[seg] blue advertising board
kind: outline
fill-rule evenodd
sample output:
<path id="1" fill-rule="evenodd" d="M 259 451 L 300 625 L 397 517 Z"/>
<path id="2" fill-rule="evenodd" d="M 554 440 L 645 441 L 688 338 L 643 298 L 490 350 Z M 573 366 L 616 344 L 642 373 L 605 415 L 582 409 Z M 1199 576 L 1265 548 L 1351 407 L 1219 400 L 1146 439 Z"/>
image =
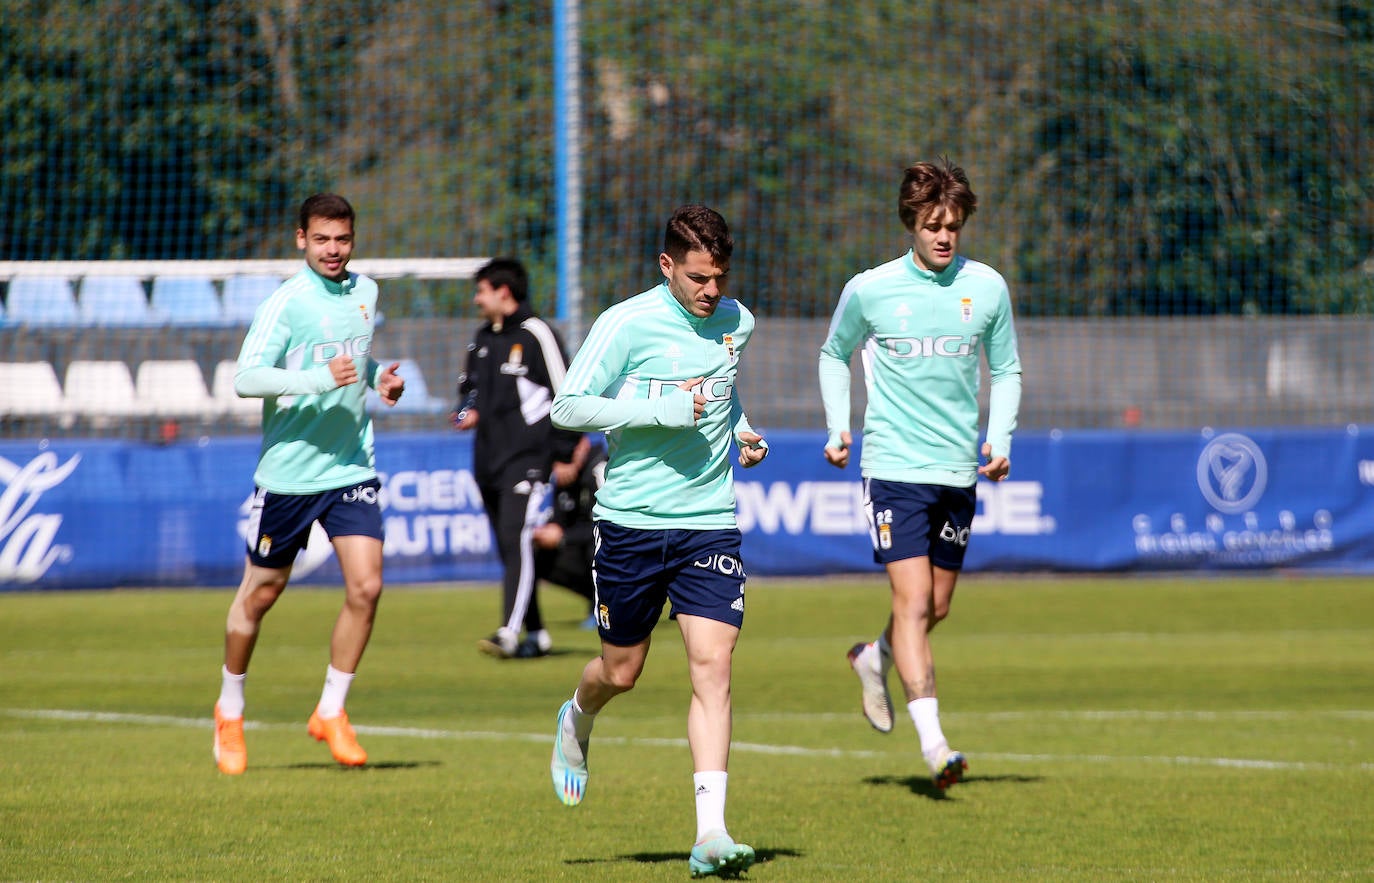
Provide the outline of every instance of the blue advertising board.
<path id="1" fill-rule="evenodd" d="M 1374 432 L 1352 428 L 1177 432 L 1080 431 L 1018 434 L 1009 480 L 978 485 L 978 509 L 966 564 L 970 571 L 1154 571 L 1299 569 L 1314 572 L 1374 572 Z M 116 440 L 40 440 L 0 442 L 0 590 L 129 586 L 234 585 L 240 578 L 257 438 L 208 438 L 165 446 Z M 746 565 L 754 575 L 805 575 L 874 570 L 856 463 L 843 473 L 824 462 L 819 432 L 770 433 L 771 455 L 757 468 L 737 473 L 737 501 Z M 470 438 L 450 433 L 380 435 L 376 453 L 383 482 L 387 582 L 495 580 L 500 574 L 489 529 L 470 469 Z M 318 528 L 294 569 L 299 582 L 336 582 L 339 574 L 328 542 Z"/>

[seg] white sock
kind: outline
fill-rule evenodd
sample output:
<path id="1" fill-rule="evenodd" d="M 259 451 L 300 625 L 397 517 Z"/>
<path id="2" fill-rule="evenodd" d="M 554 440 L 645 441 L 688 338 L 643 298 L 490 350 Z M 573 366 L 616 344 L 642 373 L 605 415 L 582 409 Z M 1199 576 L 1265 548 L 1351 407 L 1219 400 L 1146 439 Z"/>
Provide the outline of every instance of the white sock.
<path id="1" fill-rule="evenodd" d="M 240 718 L 244 716 L 245 700 L 244 686 L 246 678 L 246 672 L 242 674 L 232 674 L 222 665 L 222 683 L 217 705 L 222 716 L 228 718 Z"/>
<path id="2" fill-rule="evenodd" d="M 587 745 L 595 719 L 595 714 L 585 712 L 579 706 L 575 691 L 569 712 L 563 719 L 561 738 L 563 754 L 570 764 L 576 765 L 587 761 L 583 746 Z"/>
<path id="3" fill-rule="evenodd" d="M 572 727 L 572 735 L 581 743 L 585 743 L 589 737 L 593 727 L 596 713 L 584 711 L 580 705 L 575 691 L 572 700 L 572 704 L 568 718 Z"/>
<path id="4" fill-rule="evenodd" d="M 726 827 L 724 818 L 728 775 L 726 771 L 705 771 L 694 773 L 694 780 L 697 822 L 696 842 L 701 843 L 708 834 L 715 832 L 726 832 Z"/>
<path id="5" fill-rule="evenodd" d="M 938 699 L 933 697 L 915 699 L 908 703 L 908 711 L 917 729 L 923 755 L 929 756 L 947 742 L 939 721 Z"/>
<path id="6" fill-rule="evenodd" d="M 327 669 L 324 685 L 317 709 L 319 716 L 324 719 L 329 719 L 337 717 L 343 712 L 346 699 L 354 674 L 342 672 L 329 665 Z"/>
<path id="7" fill-rule="evenodd" d="M 880 654 L 880 672 L 885 677 L 887 676 L 894 664 L 892 649 L 885 632 L 882 632 L 874 643 Z"/>
<path id="8" fill-rule="evenodd" d="M 545 629 L 541 629 L 533 633 L 533 635 L 540 650 L 546 652 L 550 650 L 552 646 L 552 640 L 549 632 Z"/>

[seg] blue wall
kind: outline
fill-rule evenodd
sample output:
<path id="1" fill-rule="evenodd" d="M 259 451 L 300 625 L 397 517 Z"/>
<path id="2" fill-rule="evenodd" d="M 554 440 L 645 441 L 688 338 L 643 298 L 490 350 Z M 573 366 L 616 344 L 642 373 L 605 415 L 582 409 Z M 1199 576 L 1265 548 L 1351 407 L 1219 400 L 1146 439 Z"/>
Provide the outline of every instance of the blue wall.
<path id="1" fill-rule="evenodd" d="M 1011 479 L 999 484 L 980 483 L 978 515 L 967 561 L 970 571 L 1235 570 L 1294 568 L 1310 571 L 1374 572 L 1374 434 L 1353 428 L 1154 433 L 1080 431 L 1017 435 Z M 256 438 L 221 438 L 164 446 L 118 441 L 0 442 L 0 589 L 236 584 L 242 569 L 242 538 L 258 444 Z M 843 473 L 823 462 L 819 432 L 770 433 L 771 455 L 755 470 L 740 471 L 737 488 L 747 567 L 755 575 L 873 571 L 856 465 Z M 378 466 L 383 473 L 388 583 L 496 579 L 498 573 L 487 525 L 470 471 L 470 439 L 453 434 L 382 435 L 378 439 Z M 334 582 L 339 575 L 327 542 L 318 533 L 295 567 L 298 582 Z"/>

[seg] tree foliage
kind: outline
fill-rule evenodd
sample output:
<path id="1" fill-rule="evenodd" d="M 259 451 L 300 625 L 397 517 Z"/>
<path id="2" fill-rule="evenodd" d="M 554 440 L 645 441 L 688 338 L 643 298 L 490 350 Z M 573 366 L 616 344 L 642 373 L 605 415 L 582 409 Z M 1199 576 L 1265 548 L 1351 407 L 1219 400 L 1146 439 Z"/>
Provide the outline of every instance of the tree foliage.
<path id="1" fill-rule="evenodd" d="M 1004 272 L 1025 315 L 1374 313 L 1374 104 L 1374 12 L 1357 0 L 1248 3 L 1106 0 L 1070 10 L 1050 0 L 1003 3 L 765 0 L 660 5 L 623 1 L 582 5 L 585 290 L 592 309 L 652 284 L 662 223 L 675 205 L 694 200 L 716 205 L 731 222 L 740 245 L 733 277 L 756 309 L 779 315 L 826 315 L 846 278 L 907 248 L 894 203 L 903 167 L 942 154 L 968 169 L 982 206 L 969 225 L 965 250 Z M 551 6 L 509 0 L 345 0 L 330 6 L 295 0 L 11 0 L 0 22 L 0 252 L 10 259 L 280 256 L 295 206 L 309 191 L 339 189 L 360 208 L 360 246 L 367 254 L 517 254 L 529 264 L 546 308 L 556 279 Z"/>

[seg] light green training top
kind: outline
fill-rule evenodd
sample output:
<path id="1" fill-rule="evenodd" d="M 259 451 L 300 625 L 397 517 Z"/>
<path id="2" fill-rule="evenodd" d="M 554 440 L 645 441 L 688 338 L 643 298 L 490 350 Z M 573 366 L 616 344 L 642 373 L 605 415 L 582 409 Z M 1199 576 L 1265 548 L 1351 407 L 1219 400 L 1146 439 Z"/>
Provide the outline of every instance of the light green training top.
<path id="1" fill-rule="evenodd" d="M 238 359 L 234 390 L 242 397 L 263 397 L 263 441 L 254 480 L 259 487 L 278 494 L 308 494 L 346 487 L 375 477 L 372 423 L 364 405 L 367 387 L 375 387 L 381 366 L 370 356 L 378 290 L 372 279 L 351 273 L 341 283 L 328 280 L 307 267 L 287 280 L 257 308 Z M 352 355 L 361 381 L 337 388 L 327 363 L 339 353 Z"/>
<path id="2" fill-rule="evenodd" d="M 860 470 L 866 478 L 967 488 L 976 482 L 979 457 L 978 439 L 980 352 L 985 352 L 991 380 L 987 438 L 994 456 L 1010 456 L 1011 438 L 1017 422 L 1021 390 L 1021 371 L 1009 292 L 1002 275 L 981 263 L 957 256 L 940 274 L 918 268 L 910 251 L 904 256 L 856 275 L 845 285 L 820 352 L 819 374 L 830 448 L 840 446 L 840 432 L 850 430 L 850 354 L 860 345 L 867 393 Z"/>
<path id="3" fill-rule="evenodd" d="M 736 527 L 734 487 L 730 460 L 731 444 L 743 432 L 753 432 L 739 402 L 735 381 L 739 359 L 754 330 L 754 316 L 734 299 L 722 298 L 711 317 L 696 318 L 679 303 L 664 283 L 610 307 L 596 320 L 574 358 L 552 406 L 553 423 L 568 430 L 606 432 L 610 457 L 592 516 L 634 529 L 719 529 Z M 697 390 L 707 399 L 702 417 L 694 422 L 693 393 L 677 388 L 683 380 L 705 377 Z"/>

